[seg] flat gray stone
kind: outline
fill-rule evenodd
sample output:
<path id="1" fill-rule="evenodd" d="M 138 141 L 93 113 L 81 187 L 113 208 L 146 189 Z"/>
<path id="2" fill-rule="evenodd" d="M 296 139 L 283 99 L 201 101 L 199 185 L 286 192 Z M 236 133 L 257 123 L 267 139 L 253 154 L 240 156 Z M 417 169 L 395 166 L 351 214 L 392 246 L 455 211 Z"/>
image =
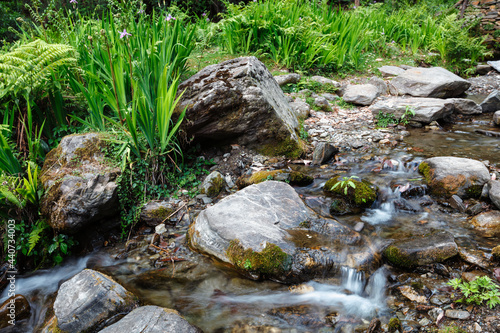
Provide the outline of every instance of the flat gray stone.
<path id="1" fill-rule="evenodd" d="M 176 311 L 171 309 L 163 308 L 156 306 L 143 306 L 135 309 L 113 325 L 107 327 L 98 333 L 163 333 L 168 332 L 191 333 L 202 333 L 202 331 L 188 322 Z"/>
<path id="2" fill-rule="evenodd" d="M 374 100 L 380 95 L 379 88 L 371 84 L 363 84 L 361 85 L 350 85 L 346 87 L 343 93 L 343 98 L 346 102 L 355 104 L 360 105 L 371 105 Z"/>
<path id="3" fill-rule="evenodd" d="M 378 69 L 384 77 L 397 76 L 405 72 L 405 69 L 399 67 L 393 66 L 383 66 L 379 68 Z"/>
<path id="4" fill-rule="evenodd" d="M 107 276 L 99 272 L 89 269 L 85 269 L 69 280 L 63 283 L 59 289 L 56 299 L 53 306 L 58 328 L 63 331 L 75 333 L 91 331 L 99 324 L 113 315 L 119 313 L 126 313 L 132 310 L 138 303 L 137 298 L 120 285 Z"/>
<path id="5" fill-rule="evenodd" d="M 292 74 L 289 74 L 274 76 L 274 78 L 278 84 L 279 86 L 283 86 L 287 84 L 292 84 L 297 83 L 300 81 L 301 77 L 301 75 L 294 73 L 290 73 Z"/>
<path id="6" fill-rule="evenodd" d="M 456 319 L 464 320 L 469 318 L 470 317 L 470 313 L 468 311 L 462 310 L 455 310 L 449 309 L 445 311 L 445 316 L 449 318 Z"/>
<path id="7" fill-rule="evenodd" d="M 392 80 L 391 82 L 398 92 L 399 95 L 409 95 L 417 97 L 425 97 L 444 98 L 457 97 L 464 93 L 472 84 L 467 81 L 443 68 L 439 67 L 435 67 L 433 68 L 412 68 L 407 70 Z"/>
<path id="8" fill-rule="evenodd" d="M 500 72 L 500 60 L 496 60 L 498 61 L 488 61 L 487 64 L 489 65 L 493 68 L 498 72 Z"/>
<path id="9" fill-rule="evenodd" d="M 485 112 L 495 112 L 500 110 L 500 91 L 498 90 L 494 90 L 494 91 L 487 96 L 487 97 L 480 105 L 484 113 Z"/>
<path id="10" fill-rule="evenodd" d="M 409 106 L 415 113 L 414 117 L 409 118 L 413 121 L 425 124 L 429 124 L 433 121 L 447 117 L 453 113 L 454 104 L 451 103 L 444 99 L 428 98 L 406 98 L 392 97 L 377 102 L 370 107 L 375 118 L 381 111 L 384 114 L 391 114 L 400 119 Z"/>
<path id="11" fill-rule="evenodd" d="M 452 103 L 454 108 L 454 113 L 456 113 L 464 115 L 470 115 L 481 114 L 483 111 L 481 106 L 480 106 L 475 102 L 469 99 L 457 98 L 451 98 L 446 100 L 448 102 Z"/>
<path id="12" fill-rule="evenodd" d="M 341 84 L 331 79 L 320 76 L 312 76 L 310 79 L 311 81 L 321 83 L 319 84 L 326 85 L 331 85 L 336 88 L 339 88 Z"/>

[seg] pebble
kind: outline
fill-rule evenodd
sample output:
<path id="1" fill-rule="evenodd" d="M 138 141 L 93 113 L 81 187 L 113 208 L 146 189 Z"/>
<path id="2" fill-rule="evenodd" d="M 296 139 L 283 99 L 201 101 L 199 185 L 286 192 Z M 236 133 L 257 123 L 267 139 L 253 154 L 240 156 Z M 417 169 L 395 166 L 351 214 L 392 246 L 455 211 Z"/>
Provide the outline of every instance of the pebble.
<path id="1" fill-rule="evenodd" d="M 454 319 L 459 319 L 464 320 L 469 318 L 470 317 L 470 313 L 468 311 L 460 310 L 455 310 L 447 309 L 445 313 L 446 317 Z"/>
<path id="2" fill-rule="evenodd" d="M 439 316 L 441 314 L 444 312 L 443 309 L 439 308 L 435 308 L 428 311 L 428 315 L 435 321 Z"/>
<path id="3" fill-rule="evenodd" d="M 165 225 L 165 224 L 162 223 L 158 225 L 155 228 L 155 233 L 159 234 L 163 234 L 163 233 L 167 232 Z"/>

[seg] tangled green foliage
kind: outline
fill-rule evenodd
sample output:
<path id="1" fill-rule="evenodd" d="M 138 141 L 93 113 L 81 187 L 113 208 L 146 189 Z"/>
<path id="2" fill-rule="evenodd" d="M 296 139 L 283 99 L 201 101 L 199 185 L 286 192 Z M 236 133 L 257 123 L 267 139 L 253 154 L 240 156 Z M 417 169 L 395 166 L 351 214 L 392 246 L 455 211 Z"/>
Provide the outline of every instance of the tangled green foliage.
<path id="1" fill-rule="evenodd" d="M 463 281 L 456 278 L 446 283 L 451 286 L 456 290 L 459 290 L 463 294 L 463 298 L 458 299 L 457 302 L 465 302 L 468 304 L 473 303 L 477 305 L 481 305 L 485 302 L 491 308 L 493 308 L 500 303 L 500 287 L 492 280 L 487 276 L 481 276 L 470 282 Z"/>

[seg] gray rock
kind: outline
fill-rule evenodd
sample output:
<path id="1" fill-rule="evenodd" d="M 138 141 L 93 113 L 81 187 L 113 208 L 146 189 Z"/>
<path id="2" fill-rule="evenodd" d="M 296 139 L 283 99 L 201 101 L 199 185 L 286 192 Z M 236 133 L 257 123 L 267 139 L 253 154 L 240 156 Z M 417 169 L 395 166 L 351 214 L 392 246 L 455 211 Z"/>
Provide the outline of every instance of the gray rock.
<path id="1" fill-rule="evenodd" d="M 455 195 L 454 195 L 450 198 L 450 202 L 449 202 L 452 207 L 460 211 L 461 212 L 465 212 L 466 208 L 466 207 L 463 202 L 463 201 L 459 196 Z"/>
<path id="2" fill-rule="evenodd" d="M 498 209 L 500 209 L 500 181 L 496 180 L 491 180 L 488 182 L 489 192 L 489 197 L 492 202 L 497 208 Z"/>
<path id="3" fill-rule="evenodd" d="M 205 178 L 203 182 L 200 186 L 200 193 L 205 194 L 210 197 L 215 197 L 224 189 L 227 184 L 223 175 L 217 171 L 213 171 Z"/>
<path id="4" fill-rule="evenodd" d="M 500 60 L 496 60 L 498 61 L 488 61 L 487 64 L 494 68 L 497 72 L 500 72 Z"/>
<path id="5" fill-rule="evenodd" d="M 371 84 L 377 87 L 378 91 L 380 95 L 386 95 L 388 91 L 388 87 L 384 80 L 378 77 L 374 76 L 369 79 L 368 84 Z"/>
<path id="6" fill-rule="evenodd" d="M 447 117 L 453 113 L 453 104 L 446 101 L 448 100 L 429 98 L 405 98 L 391 97 L 387 99 L 379 101 L 371 106 L 373 116 L 376 117 L 381 112 L 384 114 L 393 114 L 396 118 L 400 118 L 406 112 L 407 108 L 411 108 L 416 113 L 411 119 L 412 121 L 427 124 L 433 121 Z"/>
<path id="7" fill-rule="evenodd" d="M 444 313 L 444 310 L 440 308 L 434 308 L 430 310 L 429 309 L 428 313 L 431 318 L 435 321 L 440 315 Z"/>
<path id="8" fill-rule="evenodd" d="M 177 107 L 177 113 L 187 107 L 186 117 L 190 121 L 184 121 L 181 127 L 189 136 L 193 136 L 197 140 L 224 142 L 228 141 L 242 145 L 256 146 L 269 145 L 276 145 L 285 140 L 298 140 L 295 130 L 298 126 L 298 121 L 295 113 L 291 108 L 279 86 L 265 66 L 256 57 L 243 57 L 226 61 L 219 64 L 208 66 L 190 78 L 179 85 L 179 92 L 184 92 Z"/>
<path id="9" fill-rule="evenodd" d="M 298 118 L 305 119 L 309 117 L 311 109 L 310 105 L 300 98 L 296 98 L 294 102 L 290 103 L 290 106 L 297 116 Z"/>
<path id="10" fill-rule="evenodd" d="M 57 328 L 66 332 L 83 332 L 92 331 L 96 326 L 116 313 L 126 313 L 132 310 L 138 303 L 136 297 L 106 275 L 89 269 L 85 269 L 61 285 L 53 306 L 55 316 L 57 320 Z"/>
<path id="11" fill-rule="evenodd" d="M 498 111 L 496 111 L 493 116 L 493 122 L 496 126 L 500 126 L 500 110 Z"/>
<path id="12" fill-rule="evenodd" d="M 107 327 L 98 333 L 121 333 L 125 332 L 130 333 L 162 333 L 166 332 L 193 333 L 201 333 L 202 331 L 188 323 L 177 311 L 170 309 L 149 305 L 151 306 L 143 306 L 135 309 L 113 325 Z"/>
<path id="13" fill-rule="evenodd" d="M 292 74 L 289 74 L 274 76 L 274 78 L 280 87 L 285 85 L 288 84 L 294 84 L 299 82 L 301 78 L 301 75 L 294 73 L 290 73 Z"/>
<path id="14" fill-rule="evenodd" d="M 483 112 L 495 112 L 500 110 L 500 92 L 499 90 L 495 90 L 489 95 L 488 95 L 486 99 L 480 104 L 481 107 Z"/>
<path id="15" fill-rule="evenodd" d="M 329 93 L 323 93 L 319 96 L 321 96 L 325 98 L 329 101 L 334 101 L 338 99 L 339 97 L 333 94 Z"/>
<path id="16" fill-rule="evenodd" d="M 140 220 L 147 224 L 149 226 L 156 226 L 161 223 L 168 218 L 170 214 L 174 212 L 173 205 L 167 201 L 149 201 L 142 209 L 140 215 Z"/>
<path id="17" fill-rule="evenodd" d="M 223 199 L 213 206 L 202 211 L 189 229 L 189 240 L 192 248 L 216 258 L 221 261 L 232 265 L 251 278 L 266 278 L 283 282 L 298 282 L 307 280 L 317 275 L 330 274 L 338 270 L 341 265 L 370 269 L 379 264 L 372 251 L 367 245 L 364 238 L 359 234 L 331 219 L 320 218 L 311 210 L 307 208 L 293 188 L 286 183 L 274 181 L 266 181 L 258 184 L 249 186 Z M 317 236 L 320 232 L 329 240 L 324 244 Z M 300 250 L 294 241 L 307 239 L 312 238 L 310 243 L 300 241 Z M 345 251 L 337 251 L 337 245 Z M 321 251 L 317 246 L 322 246 Z"/>
<path id="18" fill-rule="evenodd" d="M 462 260 L 476 266 L 486 269 L 489 267 L 489 262 L 485 255 L 484 251 L 479 250 L 472 247 L 470 247 L 470 244 L 466 244 L 467 247 L 460 246 L 459 249 L 459 255 Z M 485 232 L 484 236 L 488 236 L 487 232 L 486 234 Z"/>
<path id="19" fill-rule="evenodd" d="M 480 64 L 476 66 L 476 73 L 480 75 L 485 75 L 493 69 L 494 68 L 490 65 L 488 65 Z"/>
<path id="20" fill-rule="evenodd" d="M 412 68 L 407 70 L 392 80 L 391 82 L 398 92 L 399 95 L 406 95 L 406 94 L 417 97 L 428 97 L 443 98 L 456 97 L 462 95 L 470 86 L 472 84 L 465 80 L 443 68 L 439 67 L 435 67 L 433 68 Z"/>
<path id="21" fill-rule="evenodd" d="M 343 93 L 343 98 L 346 102 L 355 104 L 360 105 L 370 105 L 380 94 L 379 89 L 375 86 L 371 84 L 364 84 L 362 85 L 351 85 L 347 86 Z"/>
<path id="22" fill-rule="evenodd" d="M 55 229 L 68 234 L 73 234 L 90 225 L 119 214 L 119 210 L 116 181 L 121 169 L 109 163 L 105 158 L 102 150 L 107 144 L 99 134 L 91 133 L 65 136 L 61 141 L 58 147 L 48 153 L 41 174 L 41 179 L 45 192 L 41 200 L 41 211 L 50 226 Z"/>
<path id="23" fill-rule="evenodd" d="M 488 182 L 490 178 L 488 170 L 484 164 L 479 161 L 470 159 L 454 157 L 435 157 L 424 160 L 419 166 L 419 170 L 424 176 L 431 191 L 436 195 L 450 197 L 455 194 L 462 198 L 469 197 L 479 197 L 481 193 L 483 185 Z"/>
<path id="24" fill-rule="evenodd" d="M 320 108 L 321 110 L 326 111 L 331 111 L 332 109 L 327 99 L 323 97 L 319 96 L 317 97 L 316 97 L 314 101 L 314 105 Z"/>
<path id="25" fill-rule="evenodd" d="M 405 69 L 399 67 L 393 66 L 383 66 L 379 68 L 378 69 L 384 77 L 396 76 L 401 74 L 405 72 Z"/>
<path id="26" fill-rule="evenodd" d="M 310 79 L 311 81 L 321 83 L 319 84 L 326 85 L 330 85 L 336 88 L 339 88 L 341 84 L 333 80 L 320 76 L 312 76 Z"/>
<path id="27" fill-rule="evenodd" d="M 462 310 L 455 310 L 449 309 L 445 311 L 445 316 L 449 318 L 456 319 L 464 320 L 469 318 L 470 317 L 470 313 L 468 311 Z"/>
<path id="28" fill-rule="evenodd" d="M 466 115 L 482 114 L 482 109 L 477 103 L 473 101 L 468 99 L 458 98 L 453 98 L 451 99 L 447 99 L 446 102 L 450 102 L 453 104 L 454 108 L 454 113 L 455 113 Z"/>
<path id="29" fill-rule="evenodd" d="M 313 153 L 313 160 L 312 164 L 316 165 L 320 165 L 326 162 L 331 159 L 333 155 L 339 152 L 338 148 L 337 148 L 330 143 L 326 142 L 319 142 L 316 146 Z"/>
<path id="30" fill-rule="evenodd" d="M 422 265 L 426 265 L 438 262 L 441 262 L 458 254 L 458 247 L 454 240 L 453 235 L 445 231 L 439 231 L 426 235 L 413 237 L 396 241 L 384 250 L 384 256 L 393 264 L 400 267 L 409 268 Z"/>

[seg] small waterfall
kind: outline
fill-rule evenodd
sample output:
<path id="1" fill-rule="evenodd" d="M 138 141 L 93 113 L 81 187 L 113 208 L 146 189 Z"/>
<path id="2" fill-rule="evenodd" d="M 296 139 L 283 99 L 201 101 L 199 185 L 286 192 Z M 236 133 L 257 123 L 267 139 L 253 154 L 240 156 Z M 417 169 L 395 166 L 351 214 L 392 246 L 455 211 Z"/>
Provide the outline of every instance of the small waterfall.
<path id="1" fill-rule="evenodd" d="M 342 286 L 346 289 L 352 292 L 357 295 L 361 295 L 363 293 L 365 282 L 364 273 L 360 272 L 355 269 L 348 267 L 342 267 L 341 272 L 341 276 Z"/>
<path id="2" fill-rule="evenodd" d="M 372 209 L 367 209 L 365 215 L 359 218 L 364 222 L 374 225 L 383 224 L 389 222 L 393 217 L 396 211 L 394 201 L 400 199 L 400 193 L 398 189 L 394 189 L 394 190 L 389 187 L 384 187 L 380 189 L 379 198 Z"/>

